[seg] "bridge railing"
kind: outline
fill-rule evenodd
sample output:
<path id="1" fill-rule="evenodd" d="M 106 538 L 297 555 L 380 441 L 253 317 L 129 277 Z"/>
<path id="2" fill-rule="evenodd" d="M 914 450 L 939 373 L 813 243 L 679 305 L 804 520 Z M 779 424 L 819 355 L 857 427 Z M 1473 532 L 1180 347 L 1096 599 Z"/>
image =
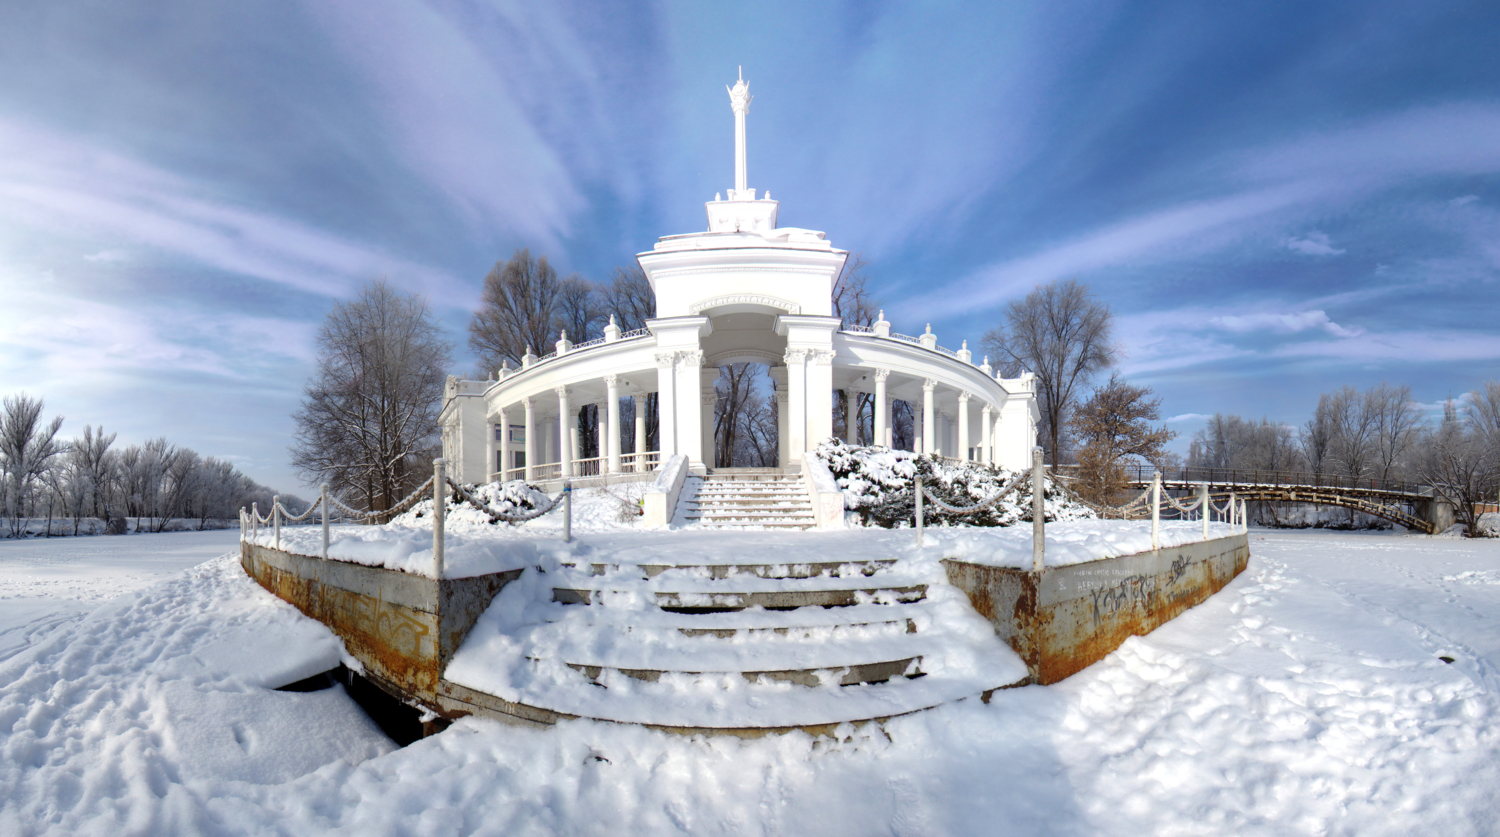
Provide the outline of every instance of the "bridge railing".
<path id="1" fill-rule="evenodd" d="M 1188 482 L 1230 485 L 1306 486 L 1317 488 L 1347 489 L 1417 495 L 1431 492 L 1427 487 L 1411 483 L 1367 477 L 1353 478 L 1345 476 L 1291 471 L 1197 467 L 1180 467 L 1162 470 L 1162 480 L 1169 483 Z M 1150 483 L 1155 467 L 1148 465 L 1138 465 L 1127 468 L 1127 476 L 1135 483 Z"/>

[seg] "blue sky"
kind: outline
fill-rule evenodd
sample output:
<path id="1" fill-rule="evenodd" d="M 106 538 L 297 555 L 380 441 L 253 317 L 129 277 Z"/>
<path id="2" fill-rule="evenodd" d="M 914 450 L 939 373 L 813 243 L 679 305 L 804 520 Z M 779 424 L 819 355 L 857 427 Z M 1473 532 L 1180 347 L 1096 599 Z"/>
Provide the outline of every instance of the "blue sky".
<path id="1" fill-rule="evenodd" d="M 463 332 L 488 267 L 523 246 L 598 280 L 664 235 L 703 228 L 703 201 L 732 186 L 732 118 L 724 89 L 741 64 L 756 98 L 749 115 L 749 184 L 780 199 L 782 224 L 825 230 L 836 246 L 862 253 L 895 330 L 918 334 L 929 321 L 945 346 L 977 341 L 1010 299 L 1057 277 L 1085 281 L 1115 309 L 1126 377 L 1155 388 L 1184 438 L 1216 410 L 1297 424 L 1324 390 L 1404 382 L 1428 406 L 1500 375 L 1500 5 L 1492 3 L 1048 3 L 642 4 L 56 0 L 0 5 L 0 392 L 28 391 L 67 417 L 66 436 L 99 422 L 128 442 L 163 434 L 285 490 L 297 485 L 285 456 L 318 325 L 330 305 L 377 276 L 428 296 L 455 337 L 459 372 L 472 367 Z"/>

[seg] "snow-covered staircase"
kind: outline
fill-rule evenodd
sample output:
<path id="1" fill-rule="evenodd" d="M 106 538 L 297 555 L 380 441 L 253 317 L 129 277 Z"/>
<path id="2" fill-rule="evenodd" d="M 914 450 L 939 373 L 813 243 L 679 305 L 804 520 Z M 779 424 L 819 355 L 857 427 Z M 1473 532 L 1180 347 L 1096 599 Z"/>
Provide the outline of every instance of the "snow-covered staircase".
<path id="1" fill-rule="evenodd" d="M 685 483 L 675 522 L 709 528 L 727 529 L 748 528 L 811 529 L 817 525 L 813 507 L 801 476 L 772 470 L 761 471 L 746 469 L 728 472 L 721 471 L 704 477 L 690 477 Z"/>
<path id="2" fill-rule="evenodd" d="M 839 723 L 889 717 L 988 692 L 1024 680 L 1027 669 L 956 589 L 946 584 L 940 567 L 888 554 L 840 558 L 823 554 L 821 533 L 744 532 L 734 540 L 755 539 L 726 554 L 709 550 L 701 562 L 659 560 L 648 551 L 564 560 L 531 580 L 528 591 L 505 589 L 496 605 L 518 618 L 491 641 L 484 621 L 475 629 L 448 675 L 513 702 L 560 714 L 647 724 L 688 731 L 751 731 L 828 728 Z M 696 538 L 722 543 L 723 533 L 703 533 Z M 477 664 L 489 667 L 488 674 L 468 675 Z"/>

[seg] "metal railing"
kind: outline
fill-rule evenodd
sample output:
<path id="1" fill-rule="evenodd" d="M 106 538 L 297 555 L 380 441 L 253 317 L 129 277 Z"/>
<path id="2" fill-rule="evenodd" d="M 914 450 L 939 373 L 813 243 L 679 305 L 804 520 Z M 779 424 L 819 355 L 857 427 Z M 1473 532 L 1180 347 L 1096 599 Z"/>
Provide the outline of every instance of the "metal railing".
<path id="1" fill-rule="evenodd" d="M 1204 467 L 1203 466 L 1172 468 L 1162 472 L 1162 480 L 1169 483 L 1206 483 L 1220 485 L 1288 486 L 1345 489 L 1417 496 L 1423 496 L 1431 492 L 1429 487 L 1397 480 L 1383 480 L 1373 477 L 1355 477 L 1307 472 L 1272 470 Z M 1127 468 L 1127 477 L 1132 483 L 1143 484 L 1149 481 L 1155 469 L 1150 466 L 1135 465 Z"/>
<path id="2" fill-rule="evenodd" d="M 652 471 L 660 464 L 660 451 L 647 451 L 640 453 L 625 453 L 620 455 L 620 475 Z M 571 477 L 603 477 L 616 476 L 607 471 L 607 457 L 594 457 L 586 459 L 573 460 Z M 533 467 L 531 481 L 543 482 L 561 479 L 561 463 L 539 463 Z M 490 473 L 490 479 L 504 482 L 527 479 L 525 466 Z"/>
<path id="3" fill-rule="evenodd" d="M 1194 510 L 1202 523 L 1202 537 L 1208 539 L 1210 522 L 1227 523 L 1240 532 L 1248 532 L 1248 503 L 1233 493 L 1227 494 L 1222 505 L 1212 502 L 1207 483 L 1199 484 L 1197 500 L 1185 503 L 1162 493 L 1162 474 L 1153 472 L 1151 484 L 1142 495 L 1121 506 L 1106 506 L 1085 501 L 1059 480 L 1053 479 L 1053 485 L 1072 499 L 1107 517 L 1114 513 L 1123 519 L 1129 514 L 1149 507 L 1151 514 L 1152 550 L 1160 550 L 1160 523 L 1164 506 L 1177 511 L 1185 521 Z M 925 501 L 933 503 L 950 514 L 968 515 L 990 508 L 1007 498 L 1027 481 L 1031 482 L 1033 571 L 1042 572 L 1045 561 L 1045 490 L 1047 469 L 1044 463 L 1042 448 L 1033 449 L 1032 468 L 1019 474 L 992 496 L 968 506 L 959 507 L 948 504 L 928 491 L 919 475 L 914 481 L 916 545 L 922 545 L 925 522 Z"/>
<path id="4" fill-rule="evenodd" d="M 430 487 L 432 503 L 434 579 L 444 578 L 444 549 L 448 492 L 489 515 L 492 522 L 523 522 L 541 517 L 561 507 L 563 511 L 563 541 L 571 542 L 571 483 L 565 482 L 559 495 L 543 505 L 527 511 L 501 510 L 493 509 L 446 475 L 444 459 L 433 460 L 434 474 L 417 489 L 390 509 L 379 511 L 363 511 L 353 508 L 329 493 L 327 484 L 322 485 L 319 503 L 310 507 L 299 515 L 291 515 L 280 503 L 279 496 L 273 497 L 271 513 L 261 516 L 257 503 L 240 510 L 241 540 L 258 544 L 261 524 L 273 526 L 273 547 L 281 550 L 281 528 L 284 522 L 299 522 L 308 518 L 316 511 L 321 512 L 322 538 L 320 558 L 329 559 L 330 525 L 330 509 L 336 507 L 356 518 L 368 522 L 406 510 L 427 497 Z"/>

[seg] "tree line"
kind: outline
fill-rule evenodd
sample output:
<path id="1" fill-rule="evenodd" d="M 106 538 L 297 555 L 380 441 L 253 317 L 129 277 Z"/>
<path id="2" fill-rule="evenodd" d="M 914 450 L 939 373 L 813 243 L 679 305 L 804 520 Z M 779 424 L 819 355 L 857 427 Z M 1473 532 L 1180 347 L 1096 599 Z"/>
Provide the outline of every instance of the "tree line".
<path id="1" fill-rule="evenodd" d="M 1446 399 L 1442 419 L 1430 422 L 1413 399 L 1409 386 L 1382 383 L 1361 392 L 1350 385 L 1320 396 L 1311 418 L 1297 428 L 1263 419 L 1257 422 L 1234 415 L 1215 414 L 1192 438 L 1187 462 L 1188 466 L 1298 472 L 1314 476 L 1430 486 L 1455 502 L 1460 519 L 1471 533 L 1477 531 L 1476 503 L 1495 502 L 1500 488 L 1500 381 L 1490 381 L 1457 399 Z"/>
<path id="2" fill-rule="evenodd" d="M 22 393 L 5 397 L 0 405 L 0 513 L 5 517 L 4 535 L 24 538 L 32 520 L 45 520 L 45 534 L 52 536 L 56 519 L 64 522 L 62 534 L 91 533 L 98 528 L 122 535 L 126 530 L 126 518 L 135 518 L 137 531 L 162 532 L 173 518 L 194 520 L 200 530 L 217 521 L 234 519 L 241 507 L 256 502 L 268 509 L 274 492 L 239 472 L 231 463 L 174 444 L 163 437 L 119 448 L 114 445 L 117 435 L 86 424 L 81 435 L 71 439 L 59 438 L 64 419 L 60 416 L 43 420 L 44 401 Z M 281 502 L 289 508 L 306 508 L 305 501 L 284 495 Z"/>

